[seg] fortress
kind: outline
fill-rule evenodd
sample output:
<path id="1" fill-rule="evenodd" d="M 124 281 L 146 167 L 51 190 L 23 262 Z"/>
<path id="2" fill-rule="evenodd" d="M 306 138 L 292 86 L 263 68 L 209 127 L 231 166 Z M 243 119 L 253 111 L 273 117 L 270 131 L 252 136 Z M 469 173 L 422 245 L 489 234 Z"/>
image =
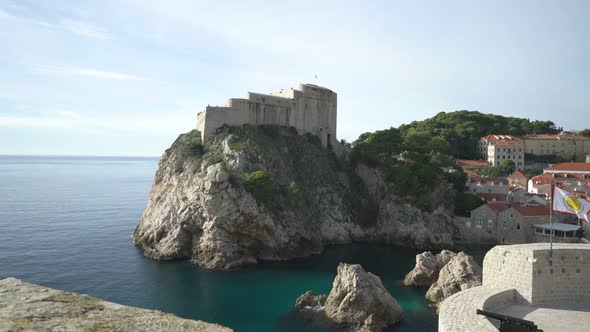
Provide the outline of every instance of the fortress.
<path id="1" fill-rule="evenodd" d="M 326 88 L 311 84 L 300 84 L 298 89 L 288 88 L 275 93 L 265 94 L 249 92 L 246 99 L 237 98 L 227 99 L 224 106 L 207 106 L 205 110 L 197 114 L 197 128 L 201 134 L 201 139 L 204 145 L 208 136 L 224 125 L 237 126 L 246 124 L 257 125 L 276 125 L 292 127 L 296 128 L 299 134 L 312 134 L 318 137 L 324 147 L 331 148 L 338 144 L 336 137 L 337 113 L 337 94 Z"/>

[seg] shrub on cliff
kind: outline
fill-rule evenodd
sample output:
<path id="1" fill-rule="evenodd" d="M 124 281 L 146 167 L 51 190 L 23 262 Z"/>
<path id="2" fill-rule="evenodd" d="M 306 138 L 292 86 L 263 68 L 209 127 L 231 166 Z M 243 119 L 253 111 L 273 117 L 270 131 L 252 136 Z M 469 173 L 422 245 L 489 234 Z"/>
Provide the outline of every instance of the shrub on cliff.
<path id="1" fill-rule="evenodd" d="M 268 172 L 262 171 L 259 170 L 251 173 L 245 178 L 244 183 L 244 187 L 248 192 L 252 194 L 257 201 L 263 203 L 268 204 L 272 201 L 273 195 L 273 182 Z"/>

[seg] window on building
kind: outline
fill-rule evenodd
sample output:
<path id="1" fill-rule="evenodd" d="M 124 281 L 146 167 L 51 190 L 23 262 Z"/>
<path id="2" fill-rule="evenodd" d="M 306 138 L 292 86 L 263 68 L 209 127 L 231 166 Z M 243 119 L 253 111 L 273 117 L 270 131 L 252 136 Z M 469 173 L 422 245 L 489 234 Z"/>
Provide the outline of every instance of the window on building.
<path id="1" fill-rule="evenodd" d="M 506 221 L 503 221 L 503 228 L 506 229 L 507 225 Z"/>
<path id="2" fill-rule="evenodd" d="M 492 219 L 488 219 L 488 228 L 492 228 L 493 224 L 493 220 Z"/>
<path id="3" fill-rule="evenodd" d="M 511 213 L 509 214 L 510 218 L 514 218 L 514 215 Z"/>
<path id="4" fill-rule="evenodd" d="M 479 218 L 476 222 L 476 228 L 481 228 L 482 226 L 482 222 Z"/>
<path id="5" fill-rule="evenodd" d="M 518 222 L 516 225 L 516 230 L 519 231 L 520 231 L 520 225 Z"/>
<path id="6" fill-rule="evenodd" d="M 471 221 L 466 221 L 465 225 L 467 229 L 468 228 L 471 228 Z"/>

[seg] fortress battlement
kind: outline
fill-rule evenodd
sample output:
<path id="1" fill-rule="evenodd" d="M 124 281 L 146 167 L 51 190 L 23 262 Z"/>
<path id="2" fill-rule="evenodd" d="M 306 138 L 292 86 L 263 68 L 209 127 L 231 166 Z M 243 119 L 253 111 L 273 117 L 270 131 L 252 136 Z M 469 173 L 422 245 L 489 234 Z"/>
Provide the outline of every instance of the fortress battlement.
<path id="1" fill-rule="evenodd" d="M 336 134 L 337 118 L 337 94 L 329 89 L 311 84 L 300 84 L 297 89 L 292 88 L 282 89 L 277 92 L 268 94 L 249 92 L 247 98 L 231 98 L 226 100 L 223 106 L 207 106 L 204 111 L 197 113 L 197 128 L 200 132 L 202 141 L 205 145 L 208 137 L 223 125 L 238 126 L 246 124 L 255 125 L 276 125 L 294 127 L 301 134 L 312 134 L 318 137 L 324 147 L 330 147 L 337 144 Z"/>

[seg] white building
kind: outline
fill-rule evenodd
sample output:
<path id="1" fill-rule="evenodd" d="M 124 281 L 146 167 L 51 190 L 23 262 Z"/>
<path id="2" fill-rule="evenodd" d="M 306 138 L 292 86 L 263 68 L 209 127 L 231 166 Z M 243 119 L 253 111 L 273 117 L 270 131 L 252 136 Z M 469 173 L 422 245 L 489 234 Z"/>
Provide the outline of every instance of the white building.
<path id="1" fill-rule="evenodd" d="M 524 156 L 525 152 L 524 147 L 523 140 L 517 137 L 509 135 L 489 135 L 481 138 L 477 149 L 481 154 L 483 159 L 487 160 L 490 165 L 495 166 L 504 160 L 511 160 L 516 164 L 516 169 L 519 170 L 523 168 L 525 159 Z"/>

